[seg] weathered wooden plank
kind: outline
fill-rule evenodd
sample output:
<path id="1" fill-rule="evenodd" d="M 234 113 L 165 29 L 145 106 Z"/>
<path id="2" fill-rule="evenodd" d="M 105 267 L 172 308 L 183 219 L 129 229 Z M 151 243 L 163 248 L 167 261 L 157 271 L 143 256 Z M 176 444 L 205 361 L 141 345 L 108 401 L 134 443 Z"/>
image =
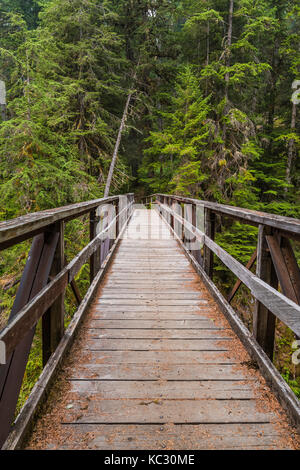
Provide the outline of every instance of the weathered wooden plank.
<path id="1" fill-rule="evenodd" d="M 153 283 L 153 285 L 145 284 L 141 284 L 138 286 L 128 284 L 124 285 L 120 285 L 116 282 L 115 289 L 111 283 L 110 285 L 106 284 L 102 289 L 102 296 L 116 295 L 116 288 L 120 294 L 136 295 L 153 294 L 154 292 L 158 295 L 167 295 L 172 296 L 173 294 L 187 296 L 185 295 L 197 297 L 203 293 L 200 289 L 196 290 L 194 286 L 193 286 L 188 283 L 186 285 L 168 284 L 163 287 L 162 288 L 159 284 Z"/>
<path id="2" fill-rule="evenodd" d="M 68 283 L 68 274 L 66 269 L 65 269 L 58 275 L 32 299 L 6 326 L 0 333 L 0 340 L 4 342 L 6 346 L 6 358 L 11 353 L 18 344 L 24 337 L 28 331 L 34 327 L 37 322 L 58 297 L 60 295 L 64 292 Z"/>
<path id="3" fill-rule="evenodd" d="M 124 300 L 124 303 L 127 303 L 127 300 L 153 300 L 153 295 L 155 295 L 155 299 L 162 300 L 190 300 L 195 301 L 199 300 L 201 304 L 203 300 L 207 301 L 199 292 L 183 293 L 175 293 L 178 291 L 167 293 L 159 293 L 153 290 L 149 293 L 129 293 L 125 292 L 123 293 L 118 290 L 118 293 L 105 293 L 104 289 L 101 296 L 101 300 L 107 299 L 114 300 Z"/>
<path id="4" fill-rule="evenodd" d="M 297 298 L 297 303 L 300 303 L 300 270 L 294 251 L 292 246 L 289 240 L 285 237 L 281 237 L 281 249 L 287 267 L 290 274 L 290 278 L 295 290 Z"/>
<path id="5" fill-rule="evenodd" d="M 245 373 L 235 365 L 227 364 L 217 364 L 209 363 L 193 364 L 195 363 L 181 365 L 176 363 L 144 364 L 135 363 L 133 364 L 128 363 L 122 364 L 96 364 L 92 362 L 81 363 L 79 367 L 71 371 L 70 380 L 81 379 L 89 379 L 105 381 L 106 380 L 115 380 L 116 389 L 119 380 L 157 380 L 161 379 L 166 380 L 183 380 L 187 381 L 198 380 L 211 380 L 218 381 L 231 380 L 242 381 L 246 379 Z M 248 382 L 251 379 L 247 377 Z"/>
<path id="6" fill-rule="evenodd" d="M 171 304 L 166 301 L 166 303 L 162 305 L 162 301 L 158 304 L 156 306 L 152 304 L 144 302 L 139 305 L 136 303 L 120 302 L 115 304 L 102 302 L 102 301 L 97 299 L 95 303 L 95 310 L 99 312 L 121 312 L 152 312 L 161 313 L 165 312 L 172 313 L 176 313 L 180 312 L 182 314 L 195 313 L 199 313 L 208 307 L 208 301 L 202 301 L 200 306 L 198 300 L 198 304 L 184 303 L 186 304 L 176 304 L 175 301 Z"/>
<path id="7" fill-rule="evenodd" d="M 57 347 L 64 333 L 64 315 L 65 311 L 64 306 L 64 292 L 59 295 L 48 311 L 42 316 L 42 343 L 43 367 Z M 56 224 L 56 229 L 59 234 L 59 237 L 50 273 L 52 277 L 60 273 L 65 264 L 64 243 L 64 222 L 60 222 Z"/>
<path id="8" fill-rule="evenodd" d="M 175 364 L 179 365 L 200 364 L 228 364 L 239 363 L 239 359 L 235 358 L 223 351 L 182 351 L 170 350 L 162 351 L 156 350 L 136 351 L 92 351 L 87 348 L 86 353 L 90 359 L 95 364 L 142 364 L 146 365 L 155 364 Z"/>
<path id="9" fill-rule="evenodd" d="M 176 339 L 145 339 L 147 338 L 139 339 L 138 337 L 133 339 L 117 338 L 119 339 L 109 339 L 101 338 L 101 340 L 96 338 L 91 339 L 87 338 L 87 346 L 92 350 L 99 350 L 97 351 L 106 350 L 108 351 L 113 350 L 127 350 L 131 351 L 136 350 L 142 351 L 149 350 L 174 351 L 172 350 L 181 351 L 227 351 L 228 349 L 227 343 L 232 340 L 229 338 L 221 338 L 221 337 L 214 339 L 193 339 L 189 338 L 188 340 L 178 338 Z"/>
<path id="10" fill-rule="evenodd" d="M 143 268 L 132 267 L 132 269 L 129 267 L 119 268 L 115 268 L 111 270 L 112 275 L 117 274 L 119 278 L 128 273 L 131 275 L 134 274 L 139 276 L 140 274 L 144 275 L 151 274 L 155 275 L 157 277 L 161 275 L 162 274 L 168 274 L 171 270 L 167 268 L 169 267 L 162 268 L 158 268 L 150 267 L 147 266 Z M 179 266 L 173 269 L 172 270 L 172 275 L 175 275 L 180 276 L 182 272 L 186 278 L 187 274 L 192 274 L 193 272 L 190 268 L 188 269 Z"/>
<path id="11" fill-rule="evenodd" d="M 100 281 L 102 280 L 113 257 L 114 252 L 118 244 L 122 234 L 122 229 L 119 236 L 116 240 L 101 269 L 97 274 L 79 307 L 72 318 L 70 323 L 63 337 L 56 350 L 50 358 L 45 367 L 41 375 L 35 385 L 29 397 L 26 401 L 14 424 L 13 428 L 2 449 L 5 450 L 14 450 L 18 448 L 22 445 L 27 433 L 38 410 L 40 405 L 45 398 L 50 386 L 54 379 L 59 367 L 62 362 L 74 339 L 76 333 L 84 315 L 86 312 L 95 294 Z"/>
<path id="12" fill-rule="evenodd" d="M 252 273 L 219 246 L 211 239 L 196 228 L 195 233 L 201 241 L 204 241 L 205 245 L 212 250 L 227 267 L 249 288 L 253 296 L 264 305 L 284 323 L 288 326 L 300 337 L 300 306 L 283 295 L 282 294 Z M 182 220 L 182 218 L 173 212 L 175 218 Z M 167 207 L 166 210 L 170 211 Z"/>
<path id="13" fill-rule="evenodd" d="M 24 332 L 24 335 L 11 354 L 6 354 L 6 363 L 1 365 L 0 370 L 0 446 L 2 449 L 3 444 L 9 433 L 14 416 L 30 351 L 35 332 L 35 323 L 32 328 Z M 58 234 L 55 230 L 45 234 L 41 234 L 34 239 L 29 253 L 27 259 L 25 268 L 23 272 L 19 288 L 17 292 L 9 318 L 9 323 L 15 321 L 19 316 L 27 302 L 31 300 L 47 283 L 58 239 Z M 17 328 L 16 332 L 20 335 L 20 329 Z M 6 352 L 2 350 L 4 356 Z"/>
<path id="14" fill-rule="evenodd" d="M 92 318 L 97 319 L 121 319 L 164 320 L 181 320 L 183 317 L 187 320 L 199 320 L 201 313 L 209 312 L 209 310 L 190 307 L 186 309 L 182 307 L 172 307 L 172 310 L 168 307 L 160 307 L 160 310 L 150 307 L 147 310 L 146 307 L 141 308 L 132 306 L 131 308 L 126 310 L 119 308 L 112 309 L 111 307 L 105 308 L 104 307 L 98 308 L 94 306 L 93 309 L 94 313 Z"/>
<path id="15" fill-rule="evenodd" d="M 242 283 L 240 280 L 237 280 L 234 286 L 227 299 L 229 303 L 231 302 L 238 290 Z M 252 255 L 246 266 L 246 268 L 250 270 L 256 261 L 257 257 L 257 248 Z"/>
<path id="16" fill-rule="evenodd" d="M 115 218 L 110 223 L 105 226 L 90 243 L 83 248 L 80 252 L 67 266 L 69 274 L 69 284 L 73 280 L 81 268 L 99 248 L 103 240 L 107 235 L 109 231 L 115 223 Z M 117 217 L 120 218 L 122 214 L 126 213 L 128 206 L 127 206 L 118 213 Z"/>
<path id="17" fill-rule="evenodd" d="M 94 328 L 102 330 L 107 329 L 115 329 L 119 330 L 126 329 L 141 329 L 170 330 L 174 329 L 179 330 L 194 329 L 198 332 L 210 330 L 212 329 L 218 331 L 224 331 L 223 328 L 218 327 L 210 320 L 201 319 L 196 318 L 187 320 L 185 318 L 177 320 L 172 319 L 168 320 L 156 320 L 158 319 L 149 320 L 132 318 L 134 319 L 123 319 L 119 320 L 115 319 L 99 319 L 93 318 L 89 323 L 89 328 L 93 329 Z"/>
<path id="18" fill-rule="evenodd" d="M 208 304 L 208 301 L 203 299 L 175 299 L 169 298 L 171 299 L 151 298 L 145 299 L 123 298 L 125 299 L 119 298 L 120 299 L 114 298 L 111 299 L 107 298 L 100 298 L 96 305 L 108 305 L 113 306 L 118 305 L 122 305 L 123 307 L 132 306 L 154 305 L 161 306 L 197 306 L 204 305 Z"/>
<path id="19" fill-rule="evenodd" d="M 161 328 L 153 329 L 145 329 L 139 328 L 133 329 L 129 329 L 126 323 L 127 328 L 110 329 L 96 328 L 91 328 L 87 330 L 88 337 L 93 339 L 110 338 L 116 339 L 117 338 L 129 339 L 133 338 L 140 339 L 144 338 L 151 339 L 191 339 L 191 340 L 198 339 L 208 339 L 212 338 L 215 340 L 219 339 L 221 340 L 226 336 L 221 333 L 225 330 L 219 329 L 220 330 L 209 328 L 211 329 L 165 329 Z M 218 332 L 220 333 L 218 338 Z"/>
<path id="20" fill-rule="evenodd" d="M 147 273 L 136 275 L 138 274 L 133 274 L 127 273 L 121 277 L 121 276 L 112 273 L 110 277 L 110 283 L 114 283 L 116 284 L 121 283 L 125 284 L 129 282 L 134 285 L 136 283 L 141 283 L 145 284 L 147 281 L 149 285 L 155 283 L 153 282 L 158 282 L 158 277 L 153 273 L 149 273 L 147 277 Z M 164 283 L 171 282 L 175 284 L 177 282 L 188 282 L 195 281 L 191 273 L 187 275 L 181 274 L 173 274 L 168 273 L 159 276 L 159 285 Z"/>
<path id="21" fill-rule="evenodd" d="M 128 400 L 124 399 L 119 401 L 116 407 L 116 400 L 91 400 L 89 401 L 83 400 L 86 408 L 83 414 L 81 410 L 83 404 L 80 398 L 73 402 L 73 408 L 67 412 L 63 422 L 68 423 L 147 423 L 216 423 L 268 423 L 275 416 L 271 413 L 264 413 L 257 410 L 256 400 L 172 400 L 162 399 L 158 401 L 154 400 Z"/>
<path id="22" fill-rule="evenodd" d="M 195 259 L 185 248 L 182 243 L 178 240 L 184 250 L 186 255 L 191 262 L 197 272 L 216 302 L 229 323 L 230 326 L 236 334 L 251 357 L 257 364 L 270 388 L 287 414 L 290 421 L 299 429 L 300 417 L 300 406 L 299 401 L 295 395 L 259 345 L 255 340 L 250 332 L 239 317 L 219 291 L 205 272 Z"/>
<path id="23" fill-rule="evenodd" d="M 39 319 L 64 291 L 68 283 L 72 281 L 80 268 L 90 257 L 95 251 L 101 242 L 102 233 L 107 232 L 112 222 L 91 242 L 42 290 L 16 315 L 0 333 L 0 338 L 5 344 L 7 357 L 11 353 L 18 343 L 35 324 Z M 126 207 L 117 215 L 119 216 L 128 208 Z"/>
<path id="24" fill-rule="evenodd" d="M 275 236 L 268 235 L 270 236 L 266 236 L 267 243 L 270 251 L 276 273 L 282 289 L 284 295 L 291 299 L 296 303 L 298 303 L 298 291 L 296 287 L 291 280 L 291 276 L 285 262 L 285 260 L 281 251 L 280 245 L 277 240 Z"/>
<path id="25" fill-rule="evenodd" d="M 260 423 L 258 431 L 257 424 L 244 423 L 237 424 L 163 425 L 114 425 L 76 424 L 76 436 L 74 436 L 74 425 L 65 425 L 66 431 L 71 433 L 73 440 L 58 444 L 54 442 L 48 444 L 47 449 L 66 449 L 115 450 L 145 450 L 154 449 L 163 450 L 209 450 L 255 450 L 288 449 L 292 447 L 286 443 L 281 443 L 281 435 L 270 423 Z"/>
<path id="26" fill-rule="evenodd" d="M 213 240 L 215 236 L 215 215 L 210 209 L 206 208 L 204 210 L 204 228 L 206 236 Z M 213 278 L 214 253 L 205 243 L 204 243 L 203 266 L 205 271 L 212 280 Z"/>
<path id="27" fill-rule="evenodd" d="M 96 321 L 101 320 L 105 321 L 109 320 L 132 321 L 157 321 L 182 320 L 183 315 L 186 320 L 198 321 L 203 320 L 197 312 L 193 313 L 185 312 L 181 313 L 181 311 L 177 312 L 157 312 L 156 310 L 152 311 L 139 311 L 141 310 L 127 312 L 120 310 L 113 310 L 99 311 L 99 309 L 97 313 L 93 307 L 93 319 Z M 130 322 L 129 326 L 132 324 Z"/>
<path id="28" fill-rule="evenodd" d="M 262 212 L 232 206 L 228 206 L 216 203 L 172 195 L 172 199 L 180 202 L 199 205 L 205 208 L 212 210 L 216 213 L 228 216 L 228 217 L 244 221 L 245 223 L 258 226 L 259 224 L 266 225 L 288 232 L 294 233 L 300 236 L 300 220 L 298 219 Z M 157 194 L 155 196 L 163 196 L 165 195 Z"/>
<path id="29" fill-rule="evenodd" d="M 276 318 L 273 314 L 267 307 L 265 304 L 256 299 L 253 315 L 253 333 L 254 337 L 266 353 L 271 360 L 273 360 Z M 278 285 L 278 280 L 267 244 L 265 235 L 270 232 L 271 228 L 259 225 L 257 249 L 258 254 L 257 256 L 256 275 L 268 284 L 277 289 Z"/>
<path id="30" fill-rule="evenodd" d="M 251 441 L 259 448 L 270 445 L 271 437 L 259 445 L 259 433 L 268 429 L 276 435 L 274 423 L 278 418 L 272 412 L 261 410 L 255 376 L 239 361 L 244 360 L 235 353 L 231 339 L 226 339 L 226 329 L 216 327 L 205 312 L 211 312 L 212 302 L 201 304 L 203 294 L 193 271 L 189 274 L 190 280 L 182 282 L 171 279 L 161 282 L 162 273 L 157 275 L 161 268 L 172 270 L 172 262 L 168 258 L 160 260 L 159 270 L 153 270 L 150 259 L 142 263 L 133 262 L 125 265 L 127 269 L 115 275 L 113 267 L 106 284 L 98 291 L 99 301 L 93 305 L 85 332 L 80 361 L 76 361 L 69 374 L 71 381 L 70 401 L 56 412 L 65 417 L 59 431 L 60 442 L 54 437 L 53 444 L 61 448 L 61 442 L 66 441 L 64 433 L 72 430 L 72 445 L 79 445 L 83 440 L 86 448 L 96 446 L 98 438 L 106 449 L 111 448 L 105 429 L 118 429 L 130 438 L 127 433 L 132 423 L 137 434 L 134 449 L 145 438 L 142 430 L 159 423 L 160 433 L 166 428 L 177 437 L 173 441 L 182 443 L 185 439 L 181 427 L 190 438 L 189 446 L 199 441 L 205 449 L 213 445 L 213 438 L 207 434 L 207 428 L 216 434 L 215 442 L 218 446 L 225 431 L 226 441 L 225 447 L 243 447 L 243 443 L 251 447 Z M 127 253 L 119 254 L 126 261 L 135 251 L 136 246 L 148 245 L 147 256 L 151 256 L 151 251 L 158 241 L 139 240 L 136 245 L 133 239 Z M 240 438 L 238 426 L 244 429 L 253 424 L 257 432 L 247 442 L 246 437 Z M 142 266 L 145 273 L 135 279 L 126 278 L 137 265 Z M 138 211 L 133 217 L 137 220 L 146 212 Z M 102 436 L 95 436 L 93 430 L 102 429 Z M 176 286 L 176 292 L 165 292 L 171 286 Z M 119 423 L 126 423 L 126 431 L 121 431 Z M 194 430 L 191 437 L 186 431 L 186 427 Z M 165 300 L 176 305 L 160 305 Z M 91 429 L 91 435 L 82 435 L 87 429 Z M 175 262 L 179 259 L 182 255 L 177 251 Z M 189 305 L 177 305 L 183 301 L 188 301 Z M 118 441 L 122 447 L 122 439 L 119 435 Z M 133 305 L 125 305 L 129 301 L 134 301 Z M 180 423 L 188 423 L 184 429 Z M 169 239 L 161 242 L 171 242 L 175 240 Z M 233 429 L 238 433 L 232 437 Z M 114 294 L 111 289 L 112 285 L 116 290 Z M 200 350 L 206 346 L 210 350 Z M 205 291 L 205 300 L 209 299 Z M 184 289 L 188 285 L 191 290 Z"/>
<path id="31" fill-rule="evenodd" d="M 113 381 L 85 380 L 71 380 L 71 392 L 80 394 L 83 397 L 88 397 L 92 399 L 97 395 L 97 400 L 110 399 L 149 399 L 156 400 L 161 398 L 166 399 L 220 399 L 224 400 L 237 399 L 253 399 L 255 395 L 252 382 L 242 381 L 230 381 L 226 380 L 220 381 L 169 381 L 163 380 L 149 381 L 118 381 L 117 383 Z"/>
<path id="32" fill-rule="evenodd" d="M 0 222 L 0 249 L 6 248 L 23 240 L 30 238 L 45 229 L 45 227 L 59 221 L 65 221 L 80 217 L 95 208 L 103 204 L 111 203 L 117 200 L 118 196 L 113 196 L 111 197 L 88 201 L 58 208 L 28 214 L 11 220 Z"/>

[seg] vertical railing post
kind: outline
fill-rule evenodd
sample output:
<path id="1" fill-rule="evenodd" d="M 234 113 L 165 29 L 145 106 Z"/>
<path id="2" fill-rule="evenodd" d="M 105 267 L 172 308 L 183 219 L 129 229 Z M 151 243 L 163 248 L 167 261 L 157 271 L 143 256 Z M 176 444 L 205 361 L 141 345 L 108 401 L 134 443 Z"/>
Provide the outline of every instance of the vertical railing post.
<path id="1" fill-rule="evenodd" d="M 181 239 L 182 239 L 182 225 L 174 216 L 174 231 L 177 236 Z M 177 203 L 178 202 L 174 199 L 172 203 L 172 209 L 174 212 L 175 213 L 181 216 L 182 216 L 182 214 L 181 205 Z"/>
<path id="2" fill-rule="evenodd" d="M 108 253 L 109 249 L 109 233 L 107 232 L 105 232 L 103 236 L 102 250 L 101 259 L 101 266 Z M 102 230 L 103 230 L 108 227 L 109 221 L 109 210 L 107 205 L 103 206 L 103 213 L 102 211 L 103 216 L 102 223 Z"/>
<path id="3" fill-rule="evenodd" d="M 204 212 L 204 223 L 205 235 L 214 240 L 215 234 L 215 214 L 209 209 L 205 207 Z M 204 248 L 204 269 L 208 276 L 212 279 L 213 277 L 213 271 L 214 255 L 212 251 L 205 245 Z"/>
<path id="4" fill-rule="evenodd" d="M 58 240 L 58 232 L 52 230 L 51 232 L 35 236 L 32 245 L 21 280 L 19 288 L 10 315 L 10 319 L 13 319 L 23 306 L 30 300 L 47 284 Z M 14 416 L 19 394 L 21 387 L 27 362 L 35 331 L 35 326 L 25 336 L 20 342 L 8 359 L 6 364 L 0 366 L 0 448 L 1 448 L 9 432 L 12 421 Z"/>
<path id="5" fill-rule="evenodd" d="M 274 346 L 276 317 L 260 302 L 256 299 L 253 320 L 253 334 L 258 343 L 259 343 L 271 360 L 273 359 Z M 256 275 L 271 286 L 277 289 L 278 287 L 278 281 L 270 253 L 266 241 L 266 235 L 270 235 L 273 230 L 269 227 L 259 225 L 257 252 L 257 260 Z"/>
<path id="6" fill-rule="evenodd" d="M 174 215 L 171 214 L 170 219 L 170 225 L 173 230 L 174 230 Z M 171 197 L 169 197 L 169 202 L 168 206 L 172 211 L 173 209 L 173 201 Z"/>
<path id="7" fill-rule="evenodd" d="M 115 204 L 115 211 L 116 219 L 115 228 L 115 232 L 116 240 L 119 235 L 120 231 L 120 223 L 118 215 L 119 215 L 119 197 Z"/>
<path id="8" fill-rule="evenodd" d="M 192 224 L 192 215 L 193 217 L 192 209 L 192 205 L 190 204 L 184 204 L 184 213 L 183 211 L 184 220 L 189 223 L 188 224 L 184 225 L 184 235 L 183 242 L 188 250 L 191 251 L 191 244 L 193 243 L 194 237 L 191 231 L 191 228 L 189 224 Z"/>
<path id="9" fill-rule="evenodd" d="M 128 197 L 126 196 L 119 196 L 118 205 L 118 213 L 120 214 L 118 220 L 118 230 L 119 232 L 123 229 L 125 222 L 126 224 L 127 216 L 127 210 L 125 211 L 122 210 L 125 208 L 128 203 Z"/>
<path id="10" fill-rule="evenodd" d="M 167 222 L 167 224 L 170 224 L 170 216 L 169 212 L 165 209 L 164 210 L 163 215 Z M 169 198 L 168 196 L 164 196 L 163 201 L 164 205 L 168 207 L 169 206 L 168 201 L 169 203 Z"/>
<path id="11" fill-rule="evenodd" d="M 53 352 L 55 351 L 60 341 L 64 334 L 64 315 L 65 311 L 64 306 L 64 299 L 65 295 L 63 292 L 55 301 L 42 318 L 42 350 L 43 366 L 45 366 Z M 59 236 L 50 273 L 50 278 L 55 276 L 63 269 L 65 264 L 64 241 L 64 222 L 57 222 L 54 230 L 58 232 Z"/>
<path id="12" fill-rule="evenodd" d="M 100 250 L 99 248 L 91 255 L 90 260 L 90 282 L 92 282 L 100 268 Z M 93 209 L 90 213 L 90 241 L 91 241 L 96 237 L 97 233 L 97 226 L 99 221 L 99 217 L 97 215 L 97 209 Z"/>
<path id="13" fill-rule="evenodd" d="M 196 240 L 194 241 L 195 247 L 195 249 L 191 251 L 196 260 L 199 264 L 202 264 L 202 260 L 200 246 L 199 242 Z M 197 206 L 196 204 L 192 204 L 192 223 L 193 227 L 197 228 Z M 199 245 L 199 249 L 198 247 Z"/>

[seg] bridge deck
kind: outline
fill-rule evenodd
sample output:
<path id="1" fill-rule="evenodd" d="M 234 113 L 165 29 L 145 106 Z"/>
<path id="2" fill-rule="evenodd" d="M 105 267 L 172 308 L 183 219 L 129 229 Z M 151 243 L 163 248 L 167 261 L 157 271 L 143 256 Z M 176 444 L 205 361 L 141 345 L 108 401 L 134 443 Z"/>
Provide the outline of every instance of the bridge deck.
<path id="1" fill-rule="evenodd" d="M 253 449 L 294 448 L 292 429 L 286 423 L 284 414 L 259 373 L 251 364 L 250 358 L 211 298 L 179 246 L 155 211 L 136 210 L 105 279 L 83 324 L 81 333 L 75 342 L 57 382 L 27 444 L 27 448 L 100 449 Z"/>

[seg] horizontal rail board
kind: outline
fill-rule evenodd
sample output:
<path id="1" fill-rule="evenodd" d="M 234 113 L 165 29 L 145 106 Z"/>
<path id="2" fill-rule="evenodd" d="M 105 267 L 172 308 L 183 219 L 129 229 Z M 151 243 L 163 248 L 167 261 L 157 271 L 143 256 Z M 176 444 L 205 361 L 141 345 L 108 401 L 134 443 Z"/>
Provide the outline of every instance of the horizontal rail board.
<path id="1" fill-rule="evenodd" d="M 19 242 L 27 239 L 45 230 L 46 227 L 58 221 L 68 221 L 81 216 L 102 205 L 118 201 L 119 196 L 110 196 L 112 197 L 98 199 L 79 203 L 57 208 L 28 214 L 11 220 L 0 222 L 0 249 L 7 248 Z"/>
<path id="2" fill-rule="evenodd" d="M 31 328 L 33 328 L 37 322 L 65 289 L 69 283 L 71 283 L 82 266 L 96 250 L 101 242 L 104 234 L 109 230 L 111 226 L 125 210 L 131 207 L 132 203 L 130 203 L 121 211 L 118 214 L 109 225 L 98 234 L 71 262 L 49 283 L 28 303 L 18 312 L 11 322 L 10 320 L 5 328 L 0 333 L 0 341 L 4 341 L 6 358 L 11 354 L 17 345 Z M 128 218 L 124 225 L 127 226 Z"/>
<path id="3" fill-rule="evenodd" d="M 194 204 L 203 206 L 203 207 L 211 210 L 216 213 L 227 216 L 232 218 L 241 220 L 248 224 L 257 226 L 260 225 L 266 225 L 286 232 L 286 234 L 291 233 L 300 237 L 300 220 L 298 219 L 257 211 L 231 206 L 205 201 L 173 195 L 162 194 L 158 194 L 152 195 L 152 197 L 159 196 L 164 197 L 168 197 L 181 203 Z"/>
<path id="4" fill-rule="evenodd" d="M 195 237 L 213 251 L 226 266 L 249 288 L 253 296 L 264 305 L 285 324 L 290 327 L 293 332 L 300 336 L 300 306 L 286 297 L 263 281 L 246 268 L 210 238 L 167 206 L 163 204 L 159 203 L 160 207 L 171 215 L 181 223 L 185 223 L 186 229 L 193 233 Z"/>

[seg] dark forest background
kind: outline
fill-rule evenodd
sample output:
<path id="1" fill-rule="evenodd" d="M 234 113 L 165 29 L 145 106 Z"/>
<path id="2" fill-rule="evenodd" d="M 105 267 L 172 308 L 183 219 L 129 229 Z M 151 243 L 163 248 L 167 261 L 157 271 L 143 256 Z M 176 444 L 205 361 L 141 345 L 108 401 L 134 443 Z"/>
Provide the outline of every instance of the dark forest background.
<path id="1" fill-rule="evenodd" d="M 0 220 L 6 220 L 23 214 L 95 198 L 102 197 L 117 135 L 127 98 L 132 94 L 110 193 L 135 192 L 139 197 L 156 192 L 172 193 L 299 218 L 300 212 L 299 109 L 296 80 L 300 78 L 300 6 L 296 0 L 0 0 L 0 80 L 5 81 L 7 90 L 7 107 L 0 118 Z M 26 242 L 0 254 L 1 315 L 5 318 L 11 307 L 29 247 Z M 257 230 L 249 226 L 219 220 L 217 226 L 217 242 L 245 265 L 256 247 Z M 292 334 L 279 326 L 277 338 L 278 368 L 299 394 L 299 385 L 289 365 Z M 84 219 L 66 225 L 66 251 L 70 258 L 83 246 L 87 236 Z M 251 328 L 252 299 L 248 292 L 242 290 L 234 304 Z M 220 262 L 216 267 L 215 280 L 223 292 L 227 292 L 235 279 Z M 29 364 L 27 381 L 21 399 L 25 399 L 40 365 L 40 353 L 37 347 Z M 84 266 L 77 281 L 83 294 L 88 284 L 88 266 Z M 75 307 L 70 292 L 66 298 L 67 319 L 71 317 Z"/>

